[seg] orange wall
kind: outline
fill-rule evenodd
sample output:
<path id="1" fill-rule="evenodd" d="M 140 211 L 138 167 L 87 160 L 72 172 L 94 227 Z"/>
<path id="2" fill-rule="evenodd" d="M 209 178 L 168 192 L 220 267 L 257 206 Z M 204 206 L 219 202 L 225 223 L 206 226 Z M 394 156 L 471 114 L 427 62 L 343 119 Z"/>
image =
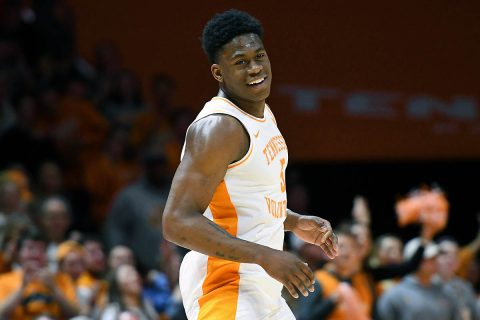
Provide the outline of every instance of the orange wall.
<path id="1" fill-rule="evenodd" d="M 234 6 L 250 12 L 262 21 L 266 30 L 265 41 L 272 63 L 274 78 L 272 94 L 268 101 L 275 113 L 288 144 L 292 159 L 300 160 L 480 158 L 480 21 L 480 5 L 475 1 L 445 4 L 434 1 L 418 3 L 413 1 L 387 5 L 382 1 L 339 3 L 328 1 L 194 1 L 154 1 L 72 0 L 77 20 L 78 50 L 90 59 L 93 46 L 102 39 L 112 39 L 121 49 L 126 67 L 136 71 L 146 85 L 152 74 L 160 71 L 170 73 L 178 82 L 177 103 L 199 109 L 218 89 L 210 75 L 208 63 L 202 52 L 199 39 L 204 23 L 215 13 Z M 292 92 L 299 89 L 303 91 L 302 99 L 296 101 Z M 431 107 L 432 112 L 415 116 L 415 111 Z M 383 109 L 361 109 L 375 103 Z M 377 93 L 389 93 L 393 95 L 379 97 Z M 351 114 L 353 109 L 362 114 Z"/>

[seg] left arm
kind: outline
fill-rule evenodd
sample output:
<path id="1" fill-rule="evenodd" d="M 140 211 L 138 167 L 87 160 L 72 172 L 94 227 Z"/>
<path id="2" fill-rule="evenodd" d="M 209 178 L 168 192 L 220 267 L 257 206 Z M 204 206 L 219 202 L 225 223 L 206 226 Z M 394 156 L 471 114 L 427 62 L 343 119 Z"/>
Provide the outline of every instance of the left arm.
<path id="1" fill-rule="evenodd" d="M 337 238 L 332 229 L 330 223 L 326 220 L 316 216 L 300 215 L 287 208 L 287 216 L 284 222 L 284 229 L 287 231 L 291 231 L 298 237 L 304 241 L 321 247 L 327 256 L 332 259 L 338 255 L 338 247 Z"/>

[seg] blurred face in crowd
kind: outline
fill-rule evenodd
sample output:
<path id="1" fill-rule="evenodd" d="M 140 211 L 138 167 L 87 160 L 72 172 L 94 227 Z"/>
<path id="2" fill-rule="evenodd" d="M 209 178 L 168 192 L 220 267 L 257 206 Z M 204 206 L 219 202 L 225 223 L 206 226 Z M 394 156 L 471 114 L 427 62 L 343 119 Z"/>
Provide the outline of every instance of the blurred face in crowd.
<path id="1" fill-rule="evenodd" d="M 85 254 L 85 258 L 86 266 L 87 270 L 95 274 L 99 274 L 104 272 L 106 267 L 105 255 L 102 248 L 101 244 L 99 242 L 90 240 L 84 244 Z"/>
<path id="2" fill-rule="evenodd" d="M 64 240 L 65 235 L 68 230 L 70 226 L 70 216 L 65 203 L 57 199 L 50 199 L 44 204 L 43 211 L 42 224 L 44 228 L 46 234 L 51 241 L 59 242 Z"/>
<path id="3" fill-rule="evenodd" d="M 351 231 L 355 236 L 359 247 L 361 258 L 364 259 L 369 255 L 372 245 L 372 243 L 370 231 L 368 227 L 364 225 L 357 223 L 352 226 Z"/>
<path id="4" fill-rule="evenodd" d="M 425 258 L 420 265 L 418 270 L 417 272 L 420 276 L 429 277 L 434 275 L 437 271 L 438 270 L 437 265 L 436 257 L 433 257 L 429 258 Z"/>
<path id="5" fill-rule="evenodd" d="M 458 245 L 454 241 L 446 240 L 439 244 L 440 253 L 438 257 L 437 256 L 438 270 L 439 274 L 443 277 L 450 277 L 454 276 L 459 266 L 458 249 Z"/>
<path id="6" fill-rule="evenodd" d="M 338 272 L 340 276 L 348 277 L 356 271 L 357 271 L 360 266 L 361 261 L 361 257 L 359 253 L 359 246 L 355 238 L 350 235 L 340 233 L 336 236 L 338 236 L 338 240 L 339 254 L 334 260 Z"/>
<path id="7" fill-rule="evenodd" d="M 51 163 L 46 163 L 41 166 L 39 176 L 40 184 L 45 194 L 52 195 L 60 192 L 63 184 L 63 180 L 61 171 L 58 165 Z"/>
<path id="8" fill-rule="evenodd" d="M 1 186 L 0 193 L 0 211 L 9 213 L 11 212 L 20 211 L 21 207 L 21 195 L 20 191 L 18 187 L 14 182 L 8 182 Z"/>
<path id="9" fill-rule="evenodd" d="M 402 256 L 403 245 L 401 241 L 397 238 L 393 236 L 387 236 L 379 241 L 377 251 L 377 257 L 381 266 L 400 263 L 403 261 L 403 254 Z"/>
<path id="10" fill-rule="evenodd" d="M 134 267 L 130 265 L 122 265 L 117 269 L 116 278 L 120 292 L 125 295 L 137 296 L 141 294 L 142 288 L 142 283 L 140 275 Z"/>
<path id="11" fill-rule="evenodd" d="M 28 239 L 23 241 L 19 253 L 19 262 L 22 268 L 30 270 L 39 269 L 45 267 L 47 263 L 46 250 L 46 244 L 42 241 Z"/>
<path id="12" fill-rule="evenodd" d="M 84 257 L 82 253 L 78 251 L 71 251 L 70 253 L 66 254 L 62 261 L 60 265 L 60 270 L 65 273 L 71 276 L 71 278 L 75 280 L 79 278 L 81 274 L 85 271 L 85 266 Z"/>
<path id="13" fill-rule="evenodd" d="M 122 246 L 116 246 L 111 250 L 109 258 L 109 266 L 111 269 L 115 269 L 122 265 L 129 265 L 133 266 L 134 264 L 134 260 L 133 253 L 128 247 Z"/>

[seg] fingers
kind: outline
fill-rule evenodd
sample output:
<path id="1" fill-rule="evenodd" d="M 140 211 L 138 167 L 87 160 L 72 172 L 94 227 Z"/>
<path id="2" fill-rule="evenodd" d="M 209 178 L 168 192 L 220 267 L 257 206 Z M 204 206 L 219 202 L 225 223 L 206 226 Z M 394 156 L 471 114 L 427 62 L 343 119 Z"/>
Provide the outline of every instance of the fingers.
<path id="1" fill-rule="evenodd" d="M 296 291 L 294 285 L 290 282 L 286 282 L 288 283 L 284 283 L 284 285 L 287 289 L 292 297 L 296 299 L 299 297 Z"/>
<path id="2" fill-rule="evenodd" d="M 335 258 L 338 254 L 338 241 L 336 236 L 332 231 L 329 236 L 324 242 L 319 245 L 328 257 L 331 259 Z"/>
<path id="3" fill-rule="evenodd" d="M 294 298 L 299 298 L 297 291 L 301 293 L 304 297 L 308 297 L 309 293 L 314 291 L 314 277 L 313 273 L 307 264 L 301 263 L 298 266 L 300 270 L 290 275 L 287 282 L 285 286 Z"/>

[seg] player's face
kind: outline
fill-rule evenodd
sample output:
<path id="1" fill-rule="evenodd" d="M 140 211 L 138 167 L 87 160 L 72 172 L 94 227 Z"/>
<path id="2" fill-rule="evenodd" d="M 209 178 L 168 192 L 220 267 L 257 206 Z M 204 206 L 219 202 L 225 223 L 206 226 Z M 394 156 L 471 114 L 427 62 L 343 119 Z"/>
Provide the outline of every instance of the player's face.
<path id="1" fill-rule="evenodd" d="M 258 35 L 254 34 L 245 34 L 236 37 L 226 44 L 219 53 L 218 64 L 212 65 L 212 71 L 216 79 L 220 82 L 220 86 L 228 96 L 239 102 L 256 102 L 263 101 L 269 96 L 272 76 L 270 62 L 262 42 Z"/>

